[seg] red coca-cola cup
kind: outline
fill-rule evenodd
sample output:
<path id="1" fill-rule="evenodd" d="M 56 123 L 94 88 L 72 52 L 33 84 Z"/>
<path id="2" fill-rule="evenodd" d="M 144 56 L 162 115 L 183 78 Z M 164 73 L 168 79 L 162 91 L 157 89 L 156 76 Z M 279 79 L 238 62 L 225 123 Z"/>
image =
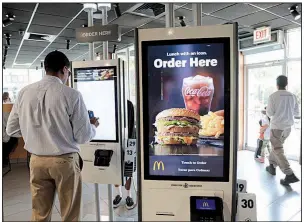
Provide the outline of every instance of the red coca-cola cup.
<path id="1" fill-rule="evenodd" d="M 202 116 L 208 114 L 212 101 L 214 92 L 214 88 L 213 79 L 210 77 L 206 77 L 198 75 L 194 77 L 183 78 L 183 83 L 182 92 L 184 99 L 184 101 L 186 109 L 192 110 Z"/>

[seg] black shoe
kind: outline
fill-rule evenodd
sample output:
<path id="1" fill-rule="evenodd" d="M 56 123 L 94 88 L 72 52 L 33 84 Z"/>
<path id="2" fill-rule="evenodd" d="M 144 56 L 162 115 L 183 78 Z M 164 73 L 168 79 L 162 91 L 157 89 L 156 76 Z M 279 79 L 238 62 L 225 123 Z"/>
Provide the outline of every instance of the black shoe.
<path id="1" fill-rule="evenodd" d="M 276 175 L 276 170 L 272 164 L 270 164 L 270 165 L 266 167 L 266 171 L 270 174 L 274 176 Z"/>
<path id="2" fill-rule="evenodd" d="M 122 199 L 123 198 L 119 195 L 117 195 L 113 201 L 113 207 L 115 208 L 119 207 Z"/>
<path id="3" fill-rule="evenodd" d="M 292 174 L 290 175 L 286 175 L 285 179 L 281 179 L 280 182 L 281 184 L 285 186 L 289 186 L 289 184 L 299 182 L 299 179 L 294 175 L 296 174 Z"/>
<path id="4" fill-rule="evenodd" d="M 128 196 L 126 199 L 126 208 L 129 210 L 133 209 L 135 206 L 135 204 L 132 198 Z"/>

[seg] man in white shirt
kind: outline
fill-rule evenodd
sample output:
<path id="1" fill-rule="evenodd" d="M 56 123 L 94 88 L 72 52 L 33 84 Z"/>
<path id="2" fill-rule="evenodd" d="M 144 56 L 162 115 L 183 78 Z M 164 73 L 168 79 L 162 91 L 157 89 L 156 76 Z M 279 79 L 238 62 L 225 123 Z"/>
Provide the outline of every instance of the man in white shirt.
<path id="1" fill-rule="evenodd" d="M 269 159 L 270 165 L 265 169 L 272 175 L 276 175 L 276 166 L 279 166 L 282 171 L 286 176 L 285 179 L 280 180 L 282 185 L 287 186 L 292 183 L 298 182 L 299 180 L 295 175 L 284 153 L 283 145 L 285 141 L 291 132 L 291 126 L 294 125 L 294 117 L 299 115 L 299 108 L 296 96 L 286 90 L 288 80 L 286 76 L 279 76 L 277 79 L 277 85 L 278 91 L 274 93 L 269 97 L 267 109 L 266 111 L 268 116 L 271 118 L 270 125 L 270 139 L 272 146 L 272 150 L 270 154 Z"/>
<path id="2" fill-rule="evenodd" d="M 23 137 L 25 144 L 25 149 L 31 154 L 30 167 L 30 178 L 32 197 L 32 221 L 50 221 L 56 190 L 60 203 L 61 216 L 63 221 L 80 221 L 80 212 L 82 191 L 81 168 L 81 159 L 79 155 L 79 145 L 90 141 L 95 135 L 95 129 L 99 124 L 96 118 L 90 120 L 81 93 L 65 85 L 71 73 L 69 69 L 70 63 L 67 57 L 62 53 L 58 51 L 53 51 L 47 55 L 44 61 L 46 76 L 40 81 L 23 88 L 19 93 L 8 120 L 6 132 L 9 136 L 18 137 Z"/>

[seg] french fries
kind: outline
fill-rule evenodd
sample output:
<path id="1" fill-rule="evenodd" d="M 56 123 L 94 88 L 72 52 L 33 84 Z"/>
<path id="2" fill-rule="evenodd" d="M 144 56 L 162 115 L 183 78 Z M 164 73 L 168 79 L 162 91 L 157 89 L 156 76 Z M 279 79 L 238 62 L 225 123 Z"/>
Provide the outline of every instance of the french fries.
<path id="1" fill-rule="evenodd" d="M 224 133 L 224 111 L 222 110 L 220 110 L 214 113 L 210 111 L 207 115 L 201 116 L 201 120 L 202 128 L 199 133 L 202 136 L 214 136 L 215 138 L 219 138 L 220 135 Z"/>

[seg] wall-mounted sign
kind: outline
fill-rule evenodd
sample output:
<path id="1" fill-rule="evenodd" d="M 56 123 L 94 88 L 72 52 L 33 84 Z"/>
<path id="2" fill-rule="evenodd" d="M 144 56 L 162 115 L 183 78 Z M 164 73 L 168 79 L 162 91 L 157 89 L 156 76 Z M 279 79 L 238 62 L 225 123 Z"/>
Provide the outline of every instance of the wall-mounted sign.
<path id="1" fill-rule="evenodd" d="M 76 38 L 79 43 L 95 42 L 102 41 L 120 41 L 120 30 L 118 25 L 116 24 L 112 24 L 114 25 L 96 26 L 81 28 L 77 28 L 76 31 Z"/>
<path id="2" fill-rule="evenodd" d="M 255 44 L 271 41 L 271 28 L 269 27 L 262 27 L 260 28 L 259 28 L 255 30 L 254 31 L 254 36 L 253 40 L 254 44 Z"/>

